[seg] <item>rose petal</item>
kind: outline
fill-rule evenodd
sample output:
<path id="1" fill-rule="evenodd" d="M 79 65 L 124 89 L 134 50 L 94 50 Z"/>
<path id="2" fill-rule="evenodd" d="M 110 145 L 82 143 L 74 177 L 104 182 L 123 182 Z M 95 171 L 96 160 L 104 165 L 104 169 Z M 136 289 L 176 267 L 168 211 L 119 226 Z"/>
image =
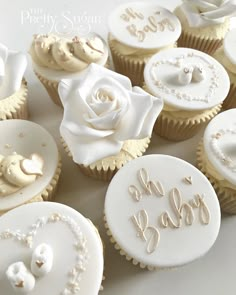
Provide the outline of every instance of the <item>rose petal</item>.
<path id="1" fill-rule="evenodd" d="M 114 82 L 114 80 L 128 90 L 132 90 L 132 86 L 130 80 L 126 77 L 110 70 L 106 69 L 106 68 L 93 63 L 91 63 L 88 68 L 83 77 L 83 83 L 80 87 L 80 93 L 81 97 L 85 99 L 85 98 L 90 96 L 91 91 L 91 87 L 88 87 L 88 85 L 95 85 L 98 80 L 102 80 L 102 78 L 111 78 Z M 94 72 L 95 73 L 97 74 L 95 76 Z M 105 84 L 108 85 L 110 84 Z"/>
<path id="2" fill-rule="evenodd" d="M 27 60 L 25 55 L 21 53 L 10 53 L 7 58 L 7 60 L 5 66 L 5 74 L 0 89 L 0 99 L 3 98 L 9 97 L 20 89 L 24 73 L 25 73 L 26 68 L 27 64 Z"/>
<path id="3" fill-rule="evenodd" d="M 80 80 L 78 79 L 79 80 L 66 79 L 62 79 L 59 84 L 58 87 L 58 91 L 61 101 L 63 105 L 64 106 L 70 98 L 72 96 L 73 96 L 80 84 Z"/>
<path id="4" fill-rule="evenodd" d="M 8 48 L 4 45 L 0 43 L 0 56 L 4 63 L 5 65 L 8 55 Z"/>
<path id="5" fill-rule="evenodd" d="M 106 137 L 101 139 L 95 139 L 94 141 L 90 138 L 89 142 L 86 138 L 76 136 L 72 136 L 70 132 L 62 125 L 60 129 L 62 135 L 68 146 L 72 155 L 74 162 L 80 164 L 89 165 L 99 160 L 109 156 L 116 155 L 121 150 L 123 143 L 118 141 L 107 139 Z M 97 152 L 90 152 L 95 151 Z"/>
<path id="6" fill-rule="evenodd" d="M 122 140 L 122 141 L 130 139 L 134 139 L 143 138 L 151 136 L 151 132 L 153 128 L 153 125 L 163 106 L 163 101 L 152 96 L 140 88 L 135 86 L 131 95 L 130 96 L 130 106 L 126 114 L 122 117 L 122 121 L 120 123 L 118 127 L 118 132 L 113 135 L 118 140 Z M 158 103 L 153 104 L 157 99 Z"/>
<path id="7" fill-rule="evenodd" d="M 87 123 L 91 124 L 94 128 L 100 130 L 104 130 L 115 129 L 115 128 L 119 122 L 121 117 L 121 109 L 120 111 L 116 111 L 115 109 L 115 111 L 105 114 L 101 117 L 93 118 L 83 118 L 85 119 Z"/>

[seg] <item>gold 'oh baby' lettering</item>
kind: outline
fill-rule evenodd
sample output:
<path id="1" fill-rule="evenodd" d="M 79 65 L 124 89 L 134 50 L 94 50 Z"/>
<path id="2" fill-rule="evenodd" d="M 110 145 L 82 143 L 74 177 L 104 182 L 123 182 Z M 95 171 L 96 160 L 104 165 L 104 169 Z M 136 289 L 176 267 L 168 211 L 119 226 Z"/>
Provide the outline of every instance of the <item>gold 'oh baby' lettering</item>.
<path id="1" fill-rule="evenodd" d="M 163 18 L 162 20 L 158 21 L 157 21 L 156 17 L 152 15 L 148 16 L 145 24 L 140 28 L 135 24 L 129 22 L 131 22 L 138 19 L 140 20 L 144 20 L 144 15 L 141 13 L 134 10 L 133 8 L 129 7 L 130 8 L 126 8 L 124 13 L 122 13 L 120 17 L 125 21 L 125 22 L 131 23 L 126 26 L 127 31 L 129 32 L 131 36 L 133 36 L 137 38 L 139 42 L 143 42 L 145 40 L 147 33 L 151 33 L 162 32 L 166 30 L 166 29 L 170 31 L 175 31 L 175 27 L 172 23 L 168 18 Z M 161 13 L 160 11 L 157 11 L 153 14 L 158 15 L 162 14 Z"/>
<path id="2" fill-rule="evenodd" d="M 157 221 L 159 221 L 159 226 L 164 229 L 169 227 L 175 229 L 181 228 L 183 225 L 190 226 L 194 223 L 197 209 L 198 211 L 198 219 L 202 225 L 208 225 L 211 218 L 209 209 L 204 199 L 204 195 L 196 194 L 193 199 L 192 199 L 187 202 L 183 201 L 181 193 L 178 188 L 173 188 L 169 194 L 170 211 L 165 211 L 158 217 Z M 137 236 L 147 243 L 146 251 L 149 255 L 154 252 L 158 246 L 160 239 L 160 232 L 158 226 L 149 225 L 149 219 L 148 214 L 144 208 L 137 213 L 130 217 L 137 231 Z M 163 197 L 165 194 L 163 186 L 159 181 L 155 182 L 149 179 L 149 175 L 145 169 L 141 168 L 138 172 L 138 179 L 142 189 L 140 189 L 133 185 L 129 186 L 129 192 L 132 198 L 137 202 L 141 201 L 144 194 L 149 195 L 159 196 Z"/>

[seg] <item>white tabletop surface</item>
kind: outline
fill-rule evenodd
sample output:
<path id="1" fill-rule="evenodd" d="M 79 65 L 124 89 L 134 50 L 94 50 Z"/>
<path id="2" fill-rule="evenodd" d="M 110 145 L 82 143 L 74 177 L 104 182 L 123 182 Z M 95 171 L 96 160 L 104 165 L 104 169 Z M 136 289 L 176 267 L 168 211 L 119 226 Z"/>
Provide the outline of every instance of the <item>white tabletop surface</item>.
<path id="1" fill-rule="evenodd" d="M 66 204 L 74 208 L 92 220 L 98 227 L 105 244 L 105 274 L 104 291 L 100 294 L 107 295 L 141 295 L 145 294 L 152 295 L 160 294 L 203 295 L 236 295 L 235 276 L 236 270 L 236 216 L 223 217 L 219 237 L 210 252 L 201 259 L 184 267 L 173 270 L 163 270 L 152 272 L 140 269 L 124 259 L 113 247 L 105 233 L 103 222 L 103 208 L 105 195 L 108 183 L 94 180 L 83 175 L 79 169 L 65 153 L 60 143 L 59 136 L 59 126 L 62 116 L 62 109 L 52 103 L 43 87 L 35 76 L 29 63 L 26 75 L 29 87 L 29 99 L 30 119 L 44 126 L 54 137 L 58 144 L 62 157 L 62 173 L 58 190 L 55 201 Z M 0 41 L 12 49 L 27 51 L 34 33 L 62 30 L 71 31 L 72 27 L 80 31 L 93 30 L 107 38 L 107 15 L 116 5 L 126 0 L 59 0 L 42 0 L 38 1 L 24 0 L 0 0 Z M 196 159 L 195 154 L 196 148 L 202 133 L 191 139 L 177 144 L 161 139 L 153 133 L 152 142 L 146 154 L 161 153 L 177 156 L 194 164 Z M 181 1 L 175 0 L 156 0 L 158 4 L 172 9 Z"/>

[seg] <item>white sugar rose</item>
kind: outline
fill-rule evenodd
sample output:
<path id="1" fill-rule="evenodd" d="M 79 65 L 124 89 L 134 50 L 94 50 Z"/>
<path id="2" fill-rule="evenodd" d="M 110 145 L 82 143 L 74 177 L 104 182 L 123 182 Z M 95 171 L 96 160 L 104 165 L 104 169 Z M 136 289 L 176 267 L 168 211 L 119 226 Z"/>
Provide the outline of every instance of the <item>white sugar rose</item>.
<path id="1" fill-rule="evenodd" d="M 187 18 L 188 22 L 191 27 L 197 27 L 206 26 L 210 25 L 224 22 L 224 17 L 230 17 L 236 14 L 236 0 L 184 0 L 183 2 L 182 8 Z"/>
<path id="2" fill-rule="evenodd" d="M 20 89 L 24 73 L 26 69 L 27 64 L 27 60 L 25 55 L 21 53 L 10 51 L 9 51 L 7 47 L 0 43 L 0 100 L 9 97 Z"/>
<path id="3" fill-rule="evenodd" d="M 59 85 L 59 92 L 64 108 L 64 114 L 60 129 L 61 134 L 68 146 L 76 163 L 81 164 L 88 165 L 96 161 L 119 153 L 123 145 L 124 141 L 132 139 L 142 139 L 151 136 L 153 126 L 163 106 L 162 100 L 152 96 L 137 86 L 132 88 L 130 80 L 126 77 L 95 64 L 91 64 L 88 68 L 84 76 L 77 80 L 62 80 Z"/>

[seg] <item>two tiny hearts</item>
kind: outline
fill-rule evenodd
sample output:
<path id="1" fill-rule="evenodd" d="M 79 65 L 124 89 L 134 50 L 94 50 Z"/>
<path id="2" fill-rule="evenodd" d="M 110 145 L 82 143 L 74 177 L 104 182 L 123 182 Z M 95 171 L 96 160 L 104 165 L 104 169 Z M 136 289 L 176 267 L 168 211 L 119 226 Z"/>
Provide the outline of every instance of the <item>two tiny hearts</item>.
<path id="1" fill-rule="evenodd" d="M 31 272 L 30 272 L 22 261 L 11 264 L 8 268 L 6 272 L 6 276 L 14 290 L 19 293 L 23 293 L 25 294 L 33 290 L 35 286 L 36 277 L 42 277 L 51 271 L 53 263 L 53 253 L 52 249 L 49 245 L 45 244 L 39 244 L 35 249 L 32 254 L 31 265 L 30 264 Z"/>

